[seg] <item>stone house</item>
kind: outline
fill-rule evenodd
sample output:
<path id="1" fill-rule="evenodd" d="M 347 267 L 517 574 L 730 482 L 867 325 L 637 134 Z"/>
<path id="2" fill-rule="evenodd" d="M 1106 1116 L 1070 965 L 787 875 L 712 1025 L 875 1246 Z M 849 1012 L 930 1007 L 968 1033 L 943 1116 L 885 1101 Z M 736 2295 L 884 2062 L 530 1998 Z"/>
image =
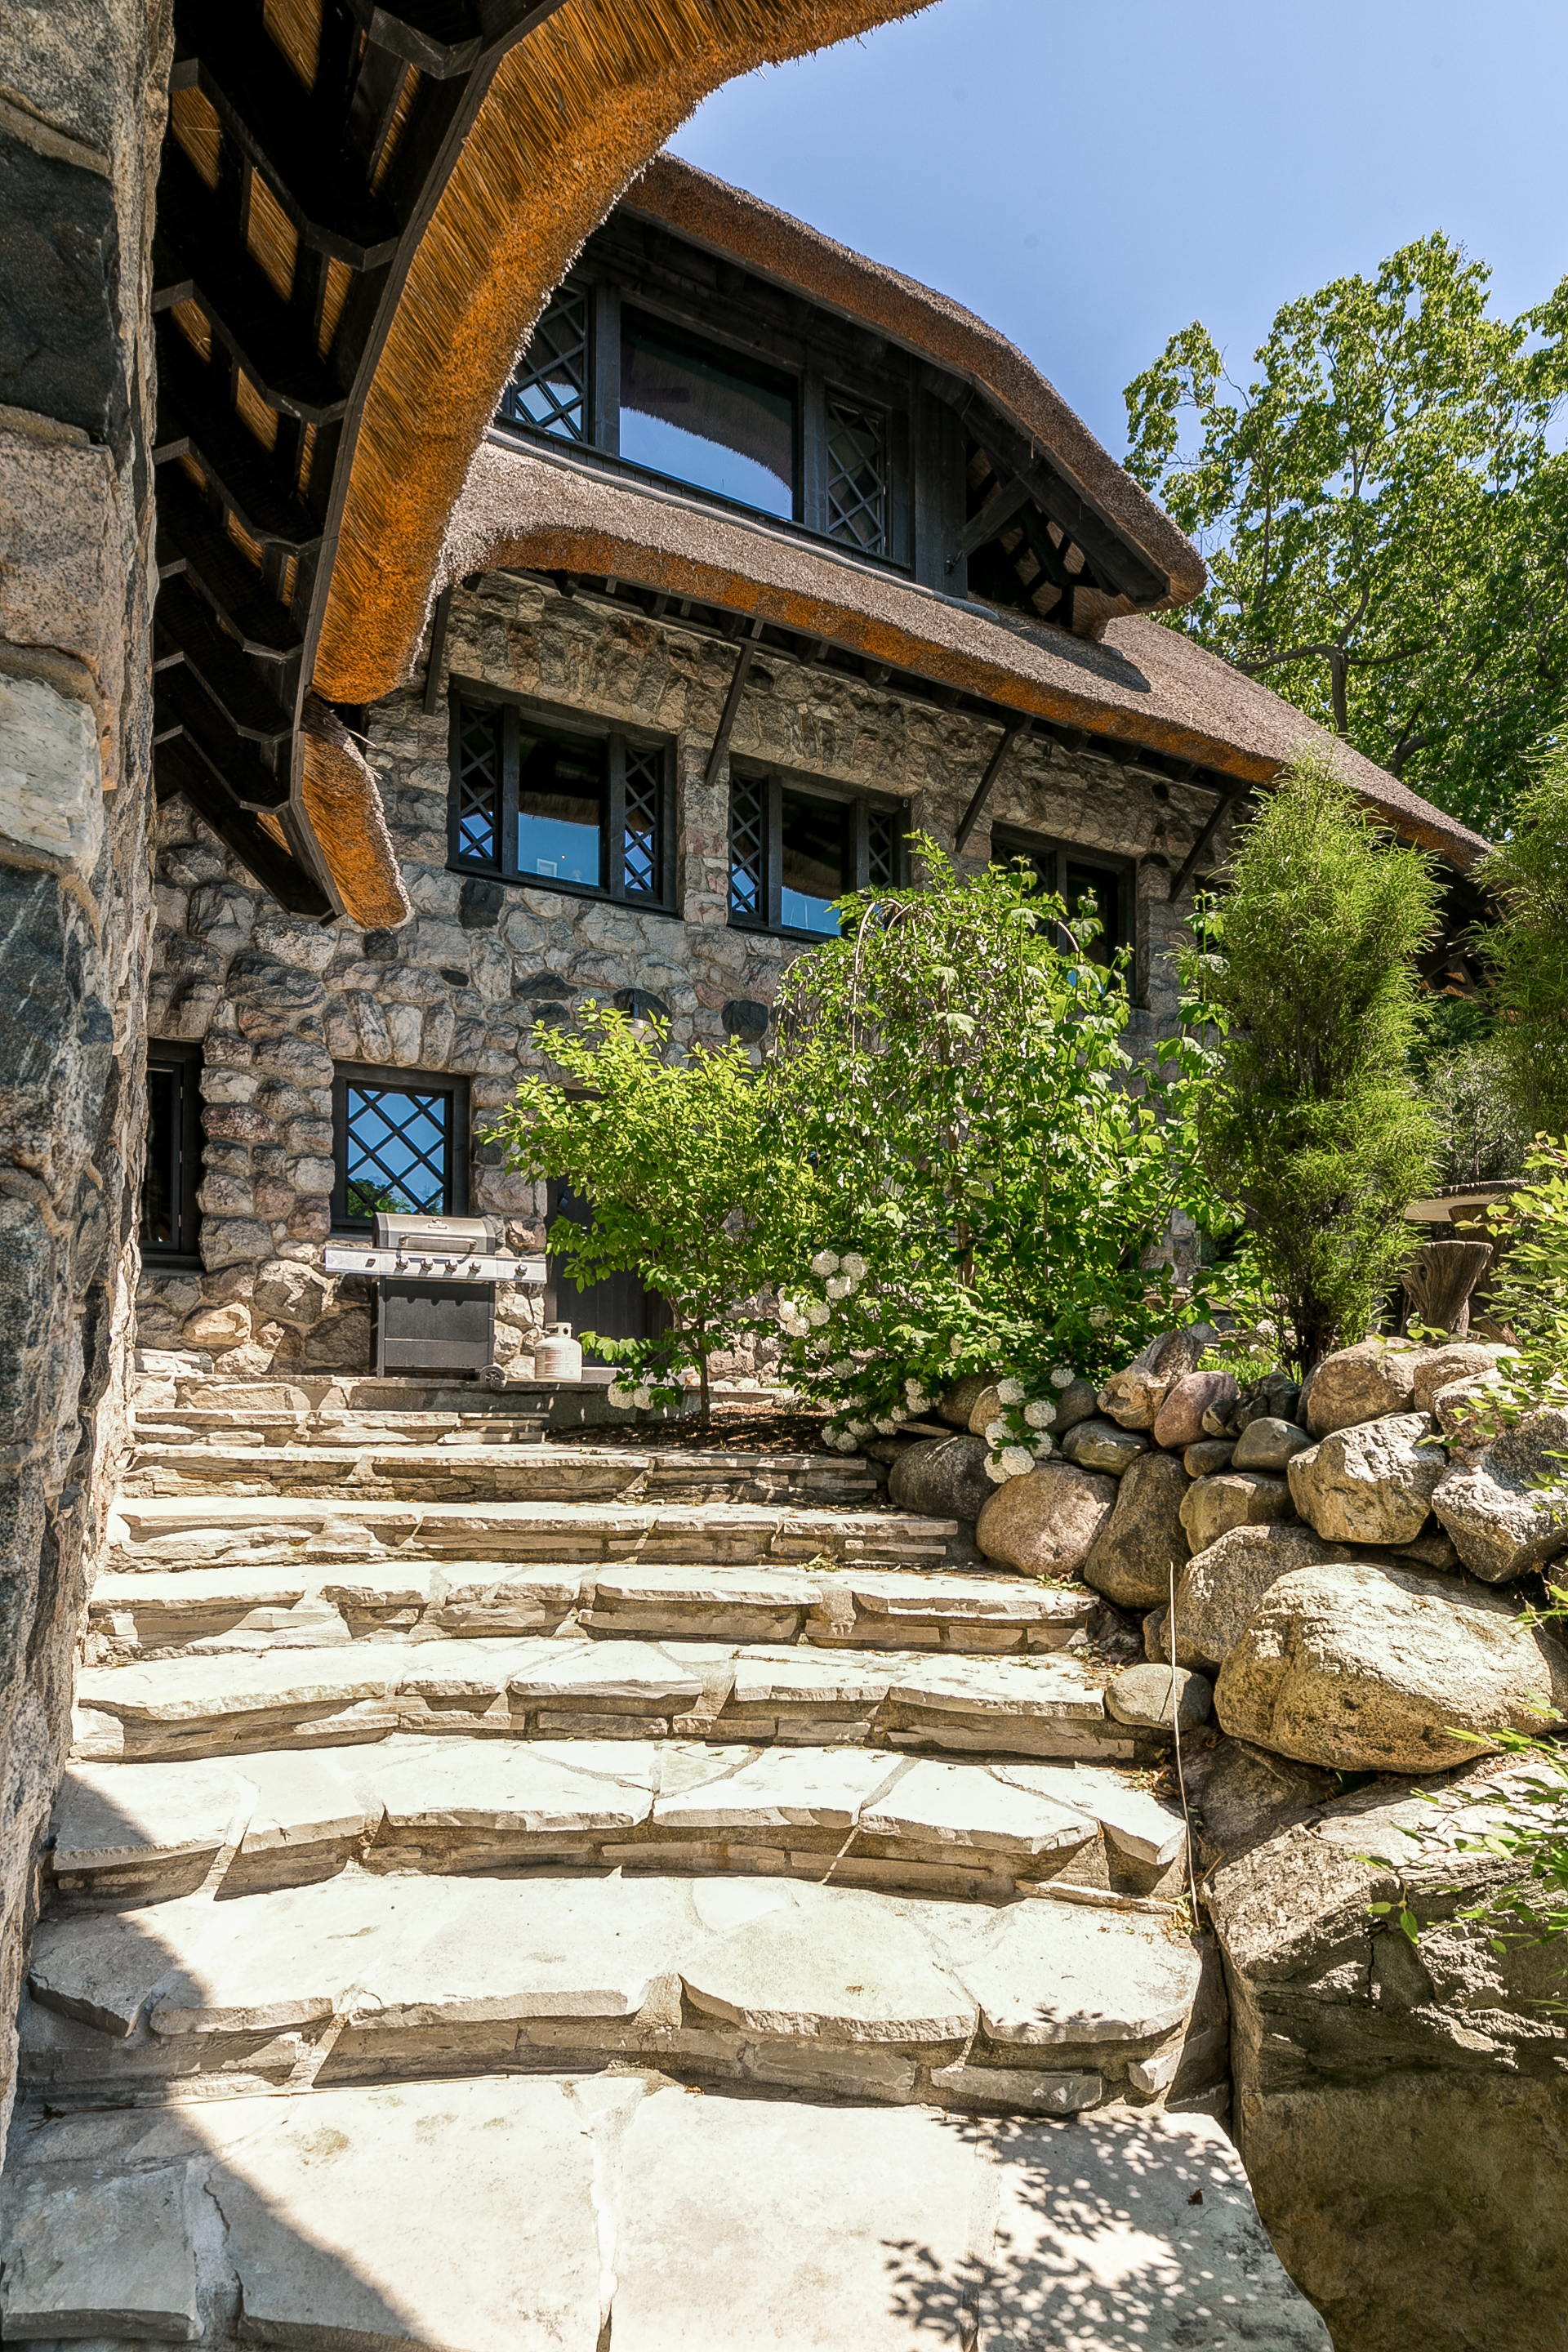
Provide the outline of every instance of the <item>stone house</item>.
<path id="1" fill-rule="evenodd" d="M 316 740 L 343 777 L 346 861 L 387 920 L 287 911 L 182 789 L 159 811 L 149 1055 L 152 1139 L 137 1327 L 143 1345 L 201 1347 L 234 1370 L 364 1369 L 370 1358 L 368 1286 L 318 1271 L 328 1234 L 365 1228 L 370 1197 L 508 1220 L 515 1244 L 538 1249 L 551 1202 L 505 1171 L 484 1130 L 524 1069 L 542 1066 L 532 1039 L 592 999 L 667 1017 L 677 1045 L 734 1035 L 758 1050 L 788 960 L 837 926 L 830 904 L 845 888 L 900 882 L 915 829 L 972 864 L 1024 856 L 1071 905 L 1091 891 L 1110 944 L 1131 950 L 1135 1032 L 1156 1038 L 1175 1021 L 1173 949 L 1237 808 L 1311 730 L 1296 711 L 1152 618 L 1200 588 L 1201 559 L 1016 350 L 959 308 L 667 155 L 654 163 L 584 247 L 542 315 L 449 512 L 422 644 L 404 682 L 361 707 L 315 714 Z M 1385 822 L 1462 867 L 1480 844 L 1368 763 L 1341 751 L 1348 773 Z M 643 1304 L 548 1296 L 544 1310 L 603 1328 L 637 1328 Z M 501 1290 L 499 1358 L 518 1358 L 539 1294 Z"/>

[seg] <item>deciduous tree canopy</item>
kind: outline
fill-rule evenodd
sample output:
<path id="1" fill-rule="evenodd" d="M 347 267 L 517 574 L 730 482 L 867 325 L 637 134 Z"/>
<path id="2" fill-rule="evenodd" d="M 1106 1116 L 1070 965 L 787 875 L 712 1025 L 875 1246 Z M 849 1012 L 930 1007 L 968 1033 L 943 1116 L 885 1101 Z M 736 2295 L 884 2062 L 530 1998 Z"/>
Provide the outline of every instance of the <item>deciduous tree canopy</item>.
<path id="1" fill-rule="evenodd" d="M 1131 470 L 1198 542 L 1212 567 L 1209 591 L 1172 620 L 1451 813 L 1488 835 L 1499 833 L 1537 754 L 1557 741 L 1568 697 L 1568 457 L 1552 450 L 1551 427 L 1568 382 L 1568 279 L 1542 304 L 1510 322 L 1489 310 L 1489 269 L 1439 233 L 1399 250 L 1370 278 L 1348 276 L 1282 307 L 1256 358 L 1258 373 L 1243 392 L 1205 329 L 1194 320 L 1127 390 Z M 1185 411 L 1198 428 L 1195 450 L 1180 447 Z"/>

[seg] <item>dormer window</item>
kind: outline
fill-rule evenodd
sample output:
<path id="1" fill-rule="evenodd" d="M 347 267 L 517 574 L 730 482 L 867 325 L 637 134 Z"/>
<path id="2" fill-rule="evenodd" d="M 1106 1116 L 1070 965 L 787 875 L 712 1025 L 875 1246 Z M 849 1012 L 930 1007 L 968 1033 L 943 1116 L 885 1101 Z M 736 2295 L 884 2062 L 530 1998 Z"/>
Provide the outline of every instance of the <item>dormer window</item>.
<path id="1" fill-rule="evenodd" d="M 796 510 L 797 400 L 795 378 L 641 313 L 622 310 L 618 454 L 626 460 L 765 513 L 794 520 Z"/>

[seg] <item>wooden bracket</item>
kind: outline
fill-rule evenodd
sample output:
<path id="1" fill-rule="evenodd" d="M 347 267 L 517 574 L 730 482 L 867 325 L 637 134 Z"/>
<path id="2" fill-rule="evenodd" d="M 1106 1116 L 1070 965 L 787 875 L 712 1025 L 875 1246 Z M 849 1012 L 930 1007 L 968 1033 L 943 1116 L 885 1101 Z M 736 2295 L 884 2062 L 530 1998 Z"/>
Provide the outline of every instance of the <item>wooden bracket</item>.
<path id="1" fill-rule="evenodd" d="M 749 635 L 741 646 L 718 730 L 711 747 L 704 775 L 705 785 L 712 786 L 717 781 L 719 772 L 727 755 L 730 740 L 753 655 L 763 625 L 761 618 L 752 621 Z"/>
<path id="2" fill-rule="evenodd" d="M 1003 765 L 1015 744 L 1030 734 L 1034 722 L 1032 717 L 1023 717 L 1007 727 L 964 813 L 954 837 L 954 853 L 962 854 L 991 793 Z"/>

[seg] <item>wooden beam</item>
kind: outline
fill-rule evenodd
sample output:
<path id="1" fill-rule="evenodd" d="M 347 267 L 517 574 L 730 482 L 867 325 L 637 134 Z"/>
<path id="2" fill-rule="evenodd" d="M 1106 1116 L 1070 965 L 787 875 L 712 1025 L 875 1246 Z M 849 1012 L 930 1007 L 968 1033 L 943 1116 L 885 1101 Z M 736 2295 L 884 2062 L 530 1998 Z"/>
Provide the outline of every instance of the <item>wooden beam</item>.
<path id="1" fill-rule="evenodd" d="M 296 495 L 287 473 L 249 431 L 227 401 L 227 370 L 206 367 L 167 317 L 154 320 L 159 374 L 159 408 L 154 462 L 162 464 L 189 449 L 253 540 L 263 546 L 275 543 L 298 552 L 317 541 L 320 527 Z"/>
<path id="2" fill-rule="evenodd" d="M 974 552 L 976 549 L 995 536 L 1031 498 L 1030 484 L 1016 475 L 1010 479 L 1004 478 L 960 533 L 954 552 L 948 558 L 946 569 L 951 572 L 960 562 Z M 994 467 L 999 475 L 1004 469 Z"/>
<path id="3" fill-rule="evenodd" d="M 257 657 L 279 662 L 299 648 L 300 637 L 288 608 L 270 595 L 255 570 L 244 558 L 202 494 L 181 467 L 165 467 L 157 484 L 158 558 L 160 577 L 168 580 L 187 570 L 232 630 L 244 651 Z"/>
<path id="4" fill-rule="evenodd" d="M 432 621 L 431 635 L 423 699 L 423 709 L 426 714 L 434 713 L 438 707 L 441 673 L 454 589 L 449 583 L 437 596 Z"/>
<path id="5" fill-rule="evenodd" d="M 1026 716 L 1007 726 L 965 811 L 954 837 L 954 853 L 962 854 L 988 800 L 1006 758 L 1016 744 L 1029 734 L 1034 723 L 1032 718 Z"/>
<path id="6" fill-rule="evenodd" d="M 318 920 L 329 919 L 334 909 L 312 877 L 269 835 L 254 816 L 236 807 L 184 738 L 159 743 L 153 756 L 155 787 L 160 804 L 181 796 L 242 861 L 256 881 L 289 912 Z"/>
<path id="7" fill-rule="evenodd" d="M 758 618 L 752 622 L 748 638 L 742 645 L 705 772 L 704 782 L 710 788 L 716 783 L 720 769 L 727 755 L 731 736 L 755 649 L 755 642 L 762 633 L 763 622 Z"/>
<path id="8" fill-rule="evenodd" d="M 155 667 L 162 670 L 183 661 L 238 736 L 271 751 L 292 734 L 292 711 L 268 690 L 265 677 L 248 659 L 237 643 L 224 631 L 188 580 L 171 583 L 159 596 L 154 611 Z"/>
<path id="9" fill-rule="evenodd" d="M 1212 843 L 1222 821 L 1231 805 L 1231 796 L 1227 795 L 1217 801 L 1171 886 L 1168 900 L 1173 904 L 1179 901 L 1186 890 L 1201 860 Z"/>
<path id="10" fill-rule="evenodd" d="M 288 775 L 275 776 L 251 742 L 239 736 L 184 662 L 157 671 L 154 677 L 154 733 L 160 743 L 184 734 L 219 784 L 240 807 L 276 812 L 289 797 Z"/>

